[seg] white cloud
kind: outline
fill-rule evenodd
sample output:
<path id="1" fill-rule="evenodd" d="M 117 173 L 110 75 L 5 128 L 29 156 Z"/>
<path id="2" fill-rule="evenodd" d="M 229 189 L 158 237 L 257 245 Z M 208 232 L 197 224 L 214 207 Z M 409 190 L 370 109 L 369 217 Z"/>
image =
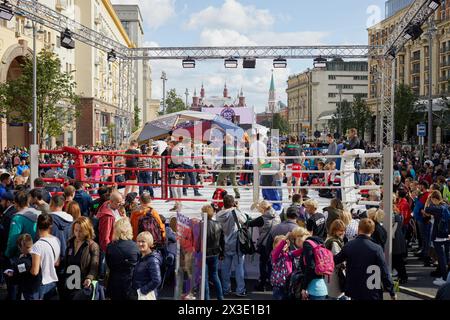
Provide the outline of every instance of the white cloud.
<path id="1" fill-rule="evenodd" d="M 256 45 L 256 43 L 252 41 L 246 36 L 234 30 L 226 29 L 204 29 L 200 35 L 200 45 L 205 46 L 249 46 Z"/>
<path id="2" fill-rule="evenodd" d="M 147 0 L 143 1 L 135 0 L 112 0 L 112 4 L 135 4 L 139 5 L 144 21 L 151 29 L 155 30 L 159 28 L 172 18 L 176 14 L 175 9 L 175 0 Z"/>
<path id="3" fill-rule="evenodd" d="M 266 29 L 270 27 L 274 24 L 275 20 L 268 10 L 264 9 L 258 9 L 254 6 L 245 6 L 235 0 L 225 0 L 224 4 L 220 7 L 209 6 L 209 7 L 197 13 L 192 14 L 186 26 L 191 29 L 195 29 L 203 27 L 214 26 L 218 28 L 226 28 L 246 31 L 256 29 Z"/>

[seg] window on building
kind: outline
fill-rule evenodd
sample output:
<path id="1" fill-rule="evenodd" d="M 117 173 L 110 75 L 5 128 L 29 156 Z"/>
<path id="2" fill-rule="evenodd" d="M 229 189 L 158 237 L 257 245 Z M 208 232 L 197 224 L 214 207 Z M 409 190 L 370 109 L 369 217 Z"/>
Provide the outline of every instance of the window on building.
<path id="1" fill-rule="evenodd" d="M 420 50 L 413 52 L 413 60 L 420 60 Z"/>
<path id="2" fill-rule="evenodd" d="M 355 76 L 353 77 L 355 81 L 359 81 L 368 80 L 368 76 Z"/>
<path id="3" fill-rule="evenodd" d="M 328 96 L 330 98 L 335 98 L 337 94 L 335 93 L 329 93 Z"/>
<path id="4" fill-rule="evenodd" d="M 329 75 L 328 78 L 330 80 L 336 80 L 336 76 L 334 75 Z"/>
<path id="5" fill-rule="evenodd" d="M 56 47 L 59 48 L 61 47 L 61 40 L 60 36 L 57 36 L 56 39 Z"/>

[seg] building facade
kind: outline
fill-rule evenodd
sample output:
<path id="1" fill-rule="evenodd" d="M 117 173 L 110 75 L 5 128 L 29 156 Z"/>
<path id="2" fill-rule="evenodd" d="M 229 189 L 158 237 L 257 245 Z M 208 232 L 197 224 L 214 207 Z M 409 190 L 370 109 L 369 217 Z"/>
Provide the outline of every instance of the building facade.
<path id="1" fill-rule="evenodd" d="M 123 63 L 118 60 L 114 62 L 108 62 L 107 57 L 108 53 L 89 46 L 83 43 L 77 42 L 75 51 L 76 57 L 76 78 L 78 85 L 77 90 L 81 96 L 80 117 L 77 124 L 77 144 L 114 144 L 118 146 L 122 145 L 131 134 L 134 116 L 134 72 L 128 72 Z M 128 47 L 134 46 L 109 0 L 75 0 L 75 4 L 78 8 L 77 19 L 80 23 Z M 131 96 L 124 92 L 125 80 L 131 87 Z M 128 99 L 127 103 L 123 103 L 123 99 Z M 127 75 L 131 75 L 130 80 Z"/>
<path id="2" fill-rule="evenodd" d="M 346 62 L 340 59 L 336 59 L 328 62 L 326 68 L 318 68 L 310 69 L 300 74 L 290 76 L 288 80 L 288 117 L 290 134 L 311 136 L 316 131 L 328 132 L 328 121 L 335 112 L 340 102 L 345 100 L 352 102 L 357 95 L 365 99 L 369 96 L 367 92 L 368 74 L 368 64 L 364 61 L 352 61 Z"/>
<path id="3" fill-rule="evenodd" d="M 21 76 L 22 72 L 21 64 L 27 55 L 31 56 L 33 53 L 33 37 L 32 22 L 19 15 L 15 15 L 11 21 L 0 20 L 0 82 L 16 79 Z M 61 62 L 61 71 L 68 72 L 73 72 L 76 70 L 75 61 L 75 53 L 60 46 L 60 33 L 44 27 L 40 25 L 36 25 L 37 30 L 36 45 L 37 53 L 44 49 L 49 50 L 57 54 Z M 16 146 L 30 146 L 32 139 L 31 124 L 25 123 L 13 123 L 2 117 L 0 120 L 0 148 Z M 76 125 L 70 125 L 64 130 L 64 134 L 59 137 L 45 137 L 45 143 L 52 148 L 58 144 L 72 145 L 76 144 Z M 42 0 L 41 3 L 71 18 L 75 18 L 75 8 L 73 0 Z"/>
<path id="4" fill-rule="evenodd" d="M 427 34 L 428 28 L 428 24 L 424 24 L 422 28 L 424 32 L 421 37 L 414 41 L 409 41 L 402 50 L 397 53 L 396 62 L 396 83 L 411 86 L 412 90 L 420 99 L 425 100 L 429 99 L 429 67 L 430 63 L 429 50 L 430 42 Z M 434 19 L 437 30 L 431 43 L 432 47 L 431 73 L 432 89 L 431 95 L 435 99 L 442 97 L 449 97 L 450 91 L 450 1 L 441 1 L 441 5 L 435 13 Z M 406 6 L 376 25 L 368 29 L 368 39 L 369 45 L 384 45 L 396 24 L 400 21 L 407 10 L 410 6 Z M 374 113 L 379 114 L 381 103 L 381 71 L 378 60 L 374 59 L 369 59 L 369 68 L 370 72 L 369 83 L 369 94 L 368 105 Z M 436 133 L 440 133 L 438 139 L 441 139 L 440 135 L 442 134 L 439 128 L 435 127 Z"/>
<path id="5" fill-rule="evenodd" d="M 150 64 L 148 60 L 138 60 L 134 62 L 135 77 L 136 79 L 134 96 L 132 101 L 137 104 L 140 110 L 140 114 L 139 118 L 142 120 L 141 126 L 142 125 L 156 118 L 160 104 L 159 100 L 152 99 L 152 74 Z M 138 5 L 114 5 L 114 8 L 125 29 L 131 40 L 136 47 L 144 47 L 144 31 L 142 15 Z"/>

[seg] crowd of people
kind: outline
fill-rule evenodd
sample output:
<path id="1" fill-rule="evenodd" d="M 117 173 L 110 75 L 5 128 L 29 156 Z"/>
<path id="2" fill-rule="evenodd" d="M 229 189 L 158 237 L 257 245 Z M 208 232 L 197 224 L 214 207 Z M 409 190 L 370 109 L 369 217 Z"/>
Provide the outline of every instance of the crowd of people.
<path id="1" fill-rule="evenodd" d="M 340 186 L 340 156 L 345 150 L 370 149 L 358 136 L 356 129 L 350 129 L 346 141 L 337 141 L 329 134 L 326 146 L 303 146 L 294 135 L 275 148 L 268 148 L 267 142 L 258 135 L 244 147 L 250 162 L 220 162 L 221 173 L 212 176 L 216 187 L 211 204 L 203 207 L 201 211 L 207 214 L 206 300 L 212 297 L 210 285 L 214 286 L 216 298 L 220 300 L 230 296 L 246 298 L 245 256 L 257 254 L 259 258 L 259 279 L 254 291 L 271 291 L 275 300 L 295 299 L 300 300 L 381 300 L 385 291 L 396 300 L 396 284 L 408 284 L 406 257 L 411 252 L 421 259 L 426 267 L 435 266 L 429 282 L 441 288 L 437 297 L 448 300 L 450 253 L 449 223 L 450 219 L 450 146 L 436 145 L 432 159 L 421 159 L 420 152 L 413 147 L 396 146 L 394 157 L 394 195 L 392 229 L 392 271 L 386 264 L 384 251 L 388 238 L 384 222 L 383 193 L 379 190 L 361 191 L 361 196 L 380 205 L 367 205 L 365 210 L 354 210 L 343 203 L 340 190 L 321 188 L 318 197 L 330 199 L 330 205 L 320 210 L 318 200 L 309 194 L 304 186 Z M 8 149 L 3 152 L 3 172 L 0 176 L 0 238 L 1 280 L 6 284 L 8 300 L 36 300 L 45 299 L 78 300 L 102 299 L 121 300 L 157 300 L 165 284 L 173 285 L 176 254 L 176 217 L 168 218 L 172 212 L 180 211 L 184 194 L 192 187 L 195 196 L 201 196 L 197 186 L 201 181 L 199 172 L 181 172 L 177 169 L 214 168 L 207 160 L 198 160 L 185 153 L 187 142 L 179 139 L 169 141 L 166 150 L 156 150 L 151 146 L 140 146 L 133 141 L 123 157 L 125 191 L 116 186 L 109 187 L 101 185 L 102 179 L 108 179 L 107 156 L 86 157 L 85 162 L 100 165 L 90 167 L 87 174 L 97 184 L 78 181 L 71 155 L 46 156 L 42 163 L 61 164 L 61 166 L 43 169 L 30 190 L 29 154 L 26 149 Z M 136 186 L 137 182 L 151 185 L 164 160 L 154 154 L 167 156 L 171 197 L 175 204 L 172 209 L 159 213 L 153 208 L 154 186 Z M 251 185 L 253 176 L 238 174 L 240 168 L 251 168 L 255 166 L 260 170 L 263 201 L 253 204 L 251 209 L 258 213 L 251 216 L 239 207 L 239 184 Z M 232 138 L 226 135 L 223 148 L 214 157 L 236 158 L 239 152 Z M 379 174 L 360 174 L 355 174 L 355 184 L 379 185 Z M 355 168 L 380 168 L 379 159 L 355 160 Z M 382 286 L 374 288 L 366 284 L 374 269 L 378 268 Z M 283 206 L 280 186 L 288 186 L 289 205 Z M 67 183 L 45 183 L 43 178 L 63 178 Z M 305 160 L 304 155 L 335 156 L 326 158 Z M 257 230 L 258 236 L 254 244 L 249 230 Z M 304 169 L 324 171 L 311 174 L 303 173 Z M 228 184 L 233 187 L 234 196 L 226 192 Z M 83 150 L 101 151 L 84 145 Z M 236 285 L 231 282 L 233 265 Z M 397 278 L 393 280 L 393 269 Z"/>

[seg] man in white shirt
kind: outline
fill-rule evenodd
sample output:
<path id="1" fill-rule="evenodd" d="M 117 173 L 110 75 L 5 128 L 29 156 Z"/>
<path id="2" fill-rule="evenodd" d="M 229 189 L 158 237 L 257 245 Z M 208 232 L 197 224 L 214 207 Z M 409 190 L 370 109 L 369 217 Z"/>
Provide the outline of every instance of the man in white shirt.
<path id="1" fill-rule="evenodd" d="M 255 135 L 256 140 L 251 144 L 249 151 L 249 153 L 250 159 L 253 165 L 262 165 L 266 163 L 267 151 L 267 146 L 261 141 L 260 140 L 260 135 L 259 133 Z"/>
<path id="2" fill-rule="evenodd" d="M 33 300 L 44 300 L 44 298 L 48 298 L 55 291 L 58 280 L 57 273 L 55 267 L 59 265 L 60 259 L 60 243 L 59 239 L 51 235 L 51 227 L 53 223 L 53 220 L 51 215 L 45 213 L 38 216 L 37 227 L 39 235 L 39 239 L 33 246 L 31 250 L 32 259 L 31 274 L 37 276 L 41 271 L 42 278 L 42 282 L 38 292 L 35 293 L 32 297 Z"/>

